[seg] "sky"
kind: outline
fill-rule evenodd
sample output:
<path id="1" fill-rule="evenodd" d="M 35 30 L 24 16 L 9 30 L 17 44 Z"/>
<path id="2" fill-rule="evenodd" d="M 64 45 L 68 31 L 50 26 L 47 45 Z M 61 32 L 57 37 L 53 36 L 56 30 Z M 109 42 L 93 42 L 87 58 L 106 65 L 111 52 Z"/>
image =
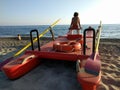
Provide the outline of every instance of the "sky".
<path id="1" fill-rule="evenodd" d="M 60 18 L 62 20 L 58 23 L 61 24 L 69 24 L 71 23 L 71 19 L 73 16 L 74 12 L 78 12 L 81 24 L 99 24 L 100 20 L 105 24 L 120 24 L 120 14 L 119 10 L 120 6 L 119 4 L 120 0 L 0 0 L 0 25 L 47 25 L 51 24 L 55 21 Z"/>

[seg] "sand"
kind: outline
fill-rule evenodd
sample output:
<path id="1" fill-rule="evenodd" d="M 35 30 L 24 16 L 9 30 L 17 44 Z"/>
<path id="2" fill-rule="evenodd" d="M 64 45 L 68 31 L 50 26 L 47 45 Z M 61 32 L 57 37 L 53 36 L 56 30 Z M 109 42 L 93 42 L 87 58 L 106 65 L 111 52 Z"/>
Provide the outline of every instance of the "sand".
<path id="1" fill-rule="evenodd" d="M 101 71 L 102 69 L 102 79 L 100 84 L 98 88 L 98 90 L 120 90 L 120 40 L 118 39 L 103 39 L 105 40 L 101 40 L 100 46 L 99 48 L 99 52 L 101 56 L 102 66 Z"/>
<path id="2" fill-rule="evenodd" d="M 3 72 L 0 72 L 0 90 L 82 90 L 76 78 L 76 76 L 75 63 L 66 61 L 54 61 L 45 60 L 47 61 L 42 61 L 42 63 L 36 68 L 22 77 L 16 80 L 10 80 L 5 76 Z M 119 90 L 120 88 L 120 39 L 101 39 L 99 50 L 99 51 L 101 58 L 102 65 L 101 69 L 102 73 L 102 78 L 100 84 L 99 86 L 98 84 L 97 90 Z M 30 40 L 25 38 L 21 40 L 20 41 L 15 38 L 0 38 L 0 62 L 1 62 L 7 58 L 15 54 L 15 52 L 16 52 L 27 44 Z M 41 46 L 51 40 L 47 38 L 45 38 L 41 40 Z M 29 49 L 31 49 L 30 47 Z"/>

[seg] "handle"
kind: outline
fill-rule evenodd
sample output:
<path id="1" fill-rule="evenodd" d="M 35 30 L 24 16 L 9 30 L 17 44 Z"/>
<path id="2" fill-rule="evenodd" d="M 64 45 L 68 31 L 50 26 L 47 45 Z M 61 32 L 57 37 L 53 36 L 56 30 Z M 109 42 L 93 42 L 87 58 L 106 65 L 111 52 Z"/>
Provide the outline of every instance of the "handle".
<path id="1" fill-rule="evenodd" d="M 94 49 L 92 51 L 94 54 L 95 50 L 95 29 L 90 27 L 84 30 L 84 39 L 83 50 L 83 54 L 86 55 L 86 40 L 87 36 L 86 38 L 86 32 L 89 31 L 93 31 L 93 42 L 92 47 L 93 45 L 92 49 Z"/>
<path id="2" fill-rule="evenodd" d="M 38 30 L 36 29 L 30 31 L 31 42 L 32 50 L 34 50 L 33 43 L 33 38 L 32 33 L 35 32 L 36 32 L 37 36 L 36 39 L 37 37 L 38 45 L 38 49 L 40 52 L 40 46 L 39 37 Z"/>
<path id="3" fill-rule="evenodd" d="M 36 55 L 31 55 L 27 57 L 26 57 L 21 64 L 27 63 L 25 62 L 29 59 L 31 59 L 35 57 L 35 56 Z"/>

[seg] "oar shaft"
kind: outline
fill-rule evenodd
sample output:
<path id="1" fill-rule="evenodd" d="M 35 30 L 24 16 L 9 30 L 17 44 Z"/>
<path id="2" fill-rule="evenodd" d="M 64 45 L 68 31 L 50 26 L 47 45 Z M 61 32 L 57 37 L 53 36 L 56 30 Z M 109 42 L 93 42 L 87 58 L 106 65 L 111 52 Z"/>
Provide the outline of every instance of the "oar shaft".
<path id="1" fill-rule="evenodd" d="M 99 45 L 100 41 L 100 37 L 101 33 L 102 23 L 100 21 L 100 26 L 98 36 L 97 40 L 96 45 L 95 51 L 98 52 Z"/>
<path id="2" fill-rule="evenodd" d="M 98 53 L 99 44 L 100 42 L 100 38 L 102 27 L 102 22 L 100 22 L 100 25 L 98 29 L 99 29 L 98 38 L 97 39 L 95 51 L 94 60 L 95 60 Z"/>
<path id="3" fill-rule="evenodd" d="M 42 32 L 39 36 L 39 38 L 40 38 L 50 30 L 50 27 L 54 27 L 60 20 L 59 18 L 58 20 L 54 22 L 51 26 Z M 20 50 L 15 54 L 14 53 L 14 57 L 20 54 L 29 47 L 31 46 L 31 43 L 28 43 L 27 45 Z M 36 37 L 33 41 L 33 43 L 37 41 L 37 39 Z"/>

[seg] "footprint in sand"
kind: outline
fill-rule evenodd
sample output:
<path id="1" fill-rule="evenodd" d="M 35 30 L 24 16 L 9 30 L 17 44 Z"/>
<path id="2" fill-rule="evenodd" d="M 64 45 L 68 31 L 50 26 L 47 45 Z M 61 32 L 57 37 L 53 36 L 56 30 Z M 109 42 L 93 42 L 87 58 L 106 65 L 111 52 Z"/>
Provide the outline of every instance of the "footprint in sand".
<path id="1" fill-rule="evenodd" d="M 5 49 L 0 49 L 0 55 L 5 55 L 16 50 L 15 48 L 3 48 Z"/>

